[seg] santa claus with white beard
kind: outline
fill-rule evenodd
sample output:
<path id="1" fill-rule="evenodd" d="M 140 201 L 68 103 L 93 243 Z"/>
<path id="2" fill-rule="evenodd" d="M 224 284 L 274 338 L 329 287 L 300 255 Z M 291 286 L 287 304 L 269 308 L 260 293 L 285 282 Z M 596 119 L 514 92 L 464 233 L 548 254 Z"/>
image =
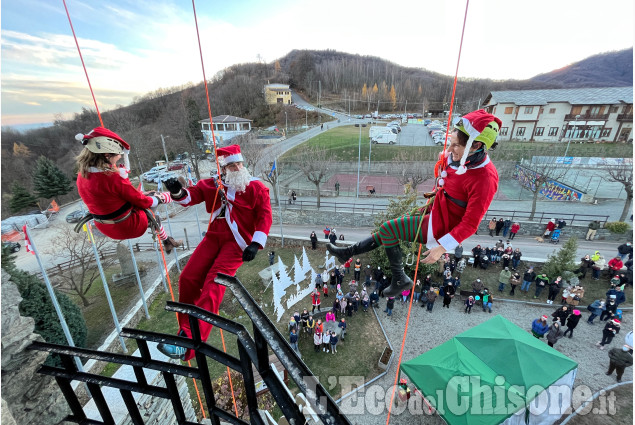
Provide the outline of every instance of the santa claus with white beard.
<path id="1" fill-rule="evenodd" d="M 181 274 L 179 280 L 179 302 L 195 305 L 217 315 L 225 292 L 225 287 L 216 283 L 215 279 L 218 273 L 222 273 L 233 276 L 244 261 L 252 261 L 259 250 L 264 248 L 272 222 L 272 214 L 268 189 L 259 179 L 253 178 L 243 164 L 243 158 L 238 144 L 216 149 L 218 160 L 221 170 L 221 178 L 225 189 L 225 193 L 218 189 L 216 177 L 202 180 L 192 187 L 184 188 L 177 179 L 166 180 L 165 185 L 171 193 L 173 201 L 185 206 L 195 205 L 205 201 L 207 212 L 213 215 L 202 242 L 198 245 Z M 175 345 L 159 344 L 158 349 L 168 357 L 188 360 L 194 357 L 193 351 Z M 191 333 L 188 315 L 178 313 L 179 335 L 191 338 Z M 206 341 L 212 329 L 212 324 L 199 321 L 202 341 Z"/>

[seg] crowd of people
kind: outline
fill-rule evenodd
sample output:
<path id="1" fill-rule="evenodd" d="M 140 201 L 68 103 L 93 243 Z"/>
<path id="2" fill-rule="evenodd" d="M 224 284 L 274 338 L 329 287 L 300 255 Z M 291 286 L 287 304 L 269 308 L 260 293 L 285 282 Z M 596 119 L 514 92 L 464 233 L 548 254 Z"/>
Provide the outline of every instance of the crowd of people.
<path id="1" fill-rule="evenodd" d="M 348 322 L 360 312 L 367 313 L 370 307 L 378 307 L 379 297 L 377 291 L 370 292 L 371 265 L 366 265 L 365 272 L 366 279 L 362 284 L 361 279 L 363 266 L 361 260 L 350 258 L 346 263 L 329 271 L 325 270 L 321 273 L 317 273 L 314 279 L 315 286 L 311 294 L 311 310 L 305 308 L 302 313 L 295 312 L 288 323 L 289 339 L 292 347 L 299 353 L 298 340 L 302 335 L 313 336 L 314 351 L 337 354 L 337 344 L 345 339 Z M 324 320 L 314 317 L 322 314 L 325 313 Z M 343 281 L 348 274 L 347 283 Z M 345 283 L 349 289 L 344 290 Z"/>

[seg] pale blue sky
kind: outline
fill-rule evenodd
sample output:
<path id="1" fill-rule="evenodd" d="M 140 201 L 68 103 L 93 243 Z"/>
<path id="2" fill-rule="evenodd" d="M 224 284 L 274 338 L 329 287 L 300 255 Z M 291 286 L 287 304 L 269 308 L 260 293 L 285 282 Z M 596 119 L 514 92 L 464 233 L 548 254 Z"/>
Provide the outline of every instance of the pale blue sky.
<path id="1" fill-rule="evenodd" d="M 401 65 L 424 68 L 450 75 L 454 74 L 465 5 L 465 0 L 428 1 L 324 0 L 319 2 L 303 0 L 256 1 L 198 0 L 196 6 L 207 77 L 233 64 L 256 61 L 259 56 L 268 63 L 295 49 L 329 49 L 356 54 L 377 56 Z M 633 47 L 633 0 L 612 0 L 599 3 L 595 0 L 471 0 L 459 77 L 510 78 L 523 79 L 564 66 L 594 54 Z M 157 89 L 202 81 L 191 0 L 66 0 L 100 109 L 104 111 L 130 103 L 134 97 Z M 1 6 L 2 64 L 2 126 L 52 121 L 57 113 L 68 119 L 83 107 L 94 108 L 63 5 L 61 0 L 2 0 Z"/>

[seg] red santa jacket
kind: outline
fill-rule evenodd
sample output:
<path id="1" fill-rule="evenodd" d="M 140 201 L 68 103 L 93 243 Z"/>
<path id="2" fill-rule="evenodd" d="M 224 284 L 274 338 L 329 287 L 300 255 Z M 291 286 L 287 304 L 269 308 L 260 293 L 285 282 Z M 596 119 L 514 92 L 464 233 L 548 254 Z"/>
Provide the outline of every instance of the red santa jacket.
<path id="1" fill-rule="evenodd" d="M 447 176 L 443 179 L 444 183 L 437 193 L 435 197 L 428 222 L 428 240 L 425 246 L 432 248 L 441 245 L 447 250 L 453 250 L 460 243 L 475 233 L 482 218 L 488 209 L 498 188 L 498 176 L 496 168 L 487 156 L 483 162 L 474 168 L 469 168 L 465 174 L 456 174 L 457 168 L 449 165 L 446 167 Z M 448 163 L 452 157 L 448 157 Z"/>
<path id="2" fill-rule="evenodd" d="M 226 188 L 227 205 L 225 213 L 225 219 L 239 247 L 243 250 L 252 242 L 256 242 L 264 248 L 272 223 L 272 213 L 268 188 L 258 179 L 253 178 L 244 192 L 236 193 L 234 189 Z M 220 214 L 222 207 L 222 202 L 220 194 L 214 203 L 217 189 L 212 179 L 205 179 L 198 182 L 195 186 L 187 188 L 187 196 L 177 202 L 185 206 L 193 205 L 205 202 L 207 212 L 212 214 L 213 221 Z M 216 210 L 212 211 L 213 206 Z"/>
<path id="3" fill-rule="evenodd" d="M 616 271 L 622 269 L 623 265 L 623 262 L 620 260 L 622 259 L 612 258 L 608 263 L 608 265 L 610 269 Z"/>
<path id="4" fill-rule="evenodd" d="M 77 182 L 78 192 L 90 212 L 95 215 L 108 216 L 112 220 L 122 217 L 132 209 L 131 215 L 124 221 L 114 224 L 104 224 L 95 222 L 95 226 L 105 235 L 111 238 L 121 240 L 139 237 L 145 233 L 148 227 L 148 218 L 143 210 L 150 207 L 153 202 L 152 198 L 144 195 L 133 186 L 130 181 L 121 177 L 118 172 L 107 172 L 96 169 L 92 170 L 86 179 L 78 173 Z M 116 216 L 110 217 L 116 212 Z"/>

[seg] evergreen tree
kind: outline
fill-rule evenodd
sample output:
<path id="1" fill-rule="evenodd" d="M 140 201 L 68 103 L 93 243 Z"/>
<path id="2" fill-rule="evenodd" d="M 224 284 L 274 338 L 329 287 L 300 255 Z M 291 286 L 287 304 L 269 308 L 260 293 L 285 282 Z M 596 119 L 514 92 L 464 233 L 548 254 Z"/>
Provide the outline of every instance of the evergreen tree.
<path id="1" fill-rule="evenodd" d="M 35 192 L 39 197 L 47 199 L 54 198 L 59 195 L 63 195 L 73 190 L 69 179 L 52 161 L 42 156 L 37 160 L 34 176 L 34 188 Z"/>
<path id="2" fill-rule="evenodd" d="M 562 248 L 548 256 L 547 262 L 543 265 L 542 270 L 550 279 L 554 279 L 558 276 L 570 276 L 568 272 L 574 272 L 578 267 L 577 260 L 577 238 L 572 237 L 563 244 Z"/>
<path id="3" fill-rule="evenodd" d="M 62 345 L 68 345 L 68 343 L 46 288 L 38 278 L 34 275 L 15 268 L 14 259 L 10 258 L 6 262 L 3 248 L 2 262 L 3 270 L 10 274 L 10 280 L 15 283 L 23 299 L 19 306 L 20 314 L 24 316 L 32 317 L 35 322 L 34 332 L 40 334 L 46 342 Z M 86 347 L 87 327 L 80 308 L 66 295 L 55 291 L 55 294 L 76 347 Z M 46 365 L 61 366 L 61 360 L 58 355 L 49 355 L 45 363 Z"/>
<path id="4" fill-rule="evenodd" d="M 12 197 L 10 203 L 10 209 L 12 213 L 16 213 L 21 211 L 29 207 L 37 206 L 36 198 L 21 185 L 16 180 L 12 187 Z"/>
<path id="5" fill-rule="evenodd" d="M 378 216 L 375 222 L 375 227 L 374 232 L 378 232 L 381 225 L 386 221 L 411 213 L 417 209 L 417 193 L 409 189 L 405 195 L 390 200 L 385 213 Z M 416 258 L 419 248 L 418 243 L 400 241 L 401 247 L 404 258 L 404 271 L 412 278 L 414 278 L 415 269 L 417 265 Z M 386 273 L 390 273 L 389 263 L 384 250 L 381 246 L 380 248 L 373 250 L 370 254 L 373 264 L 381 267 Z M 418 280 L 423 275 L 434 272 L 437 264 L 428 265 L 420 264 L 417 275 Z M 413 262 L 411 266 L 406 263 L 408 259 Z M 428 249 L 424 246 L 421 251 L 423 253 Z M 410 253 L 410 258 L 407 257 Z"/>

